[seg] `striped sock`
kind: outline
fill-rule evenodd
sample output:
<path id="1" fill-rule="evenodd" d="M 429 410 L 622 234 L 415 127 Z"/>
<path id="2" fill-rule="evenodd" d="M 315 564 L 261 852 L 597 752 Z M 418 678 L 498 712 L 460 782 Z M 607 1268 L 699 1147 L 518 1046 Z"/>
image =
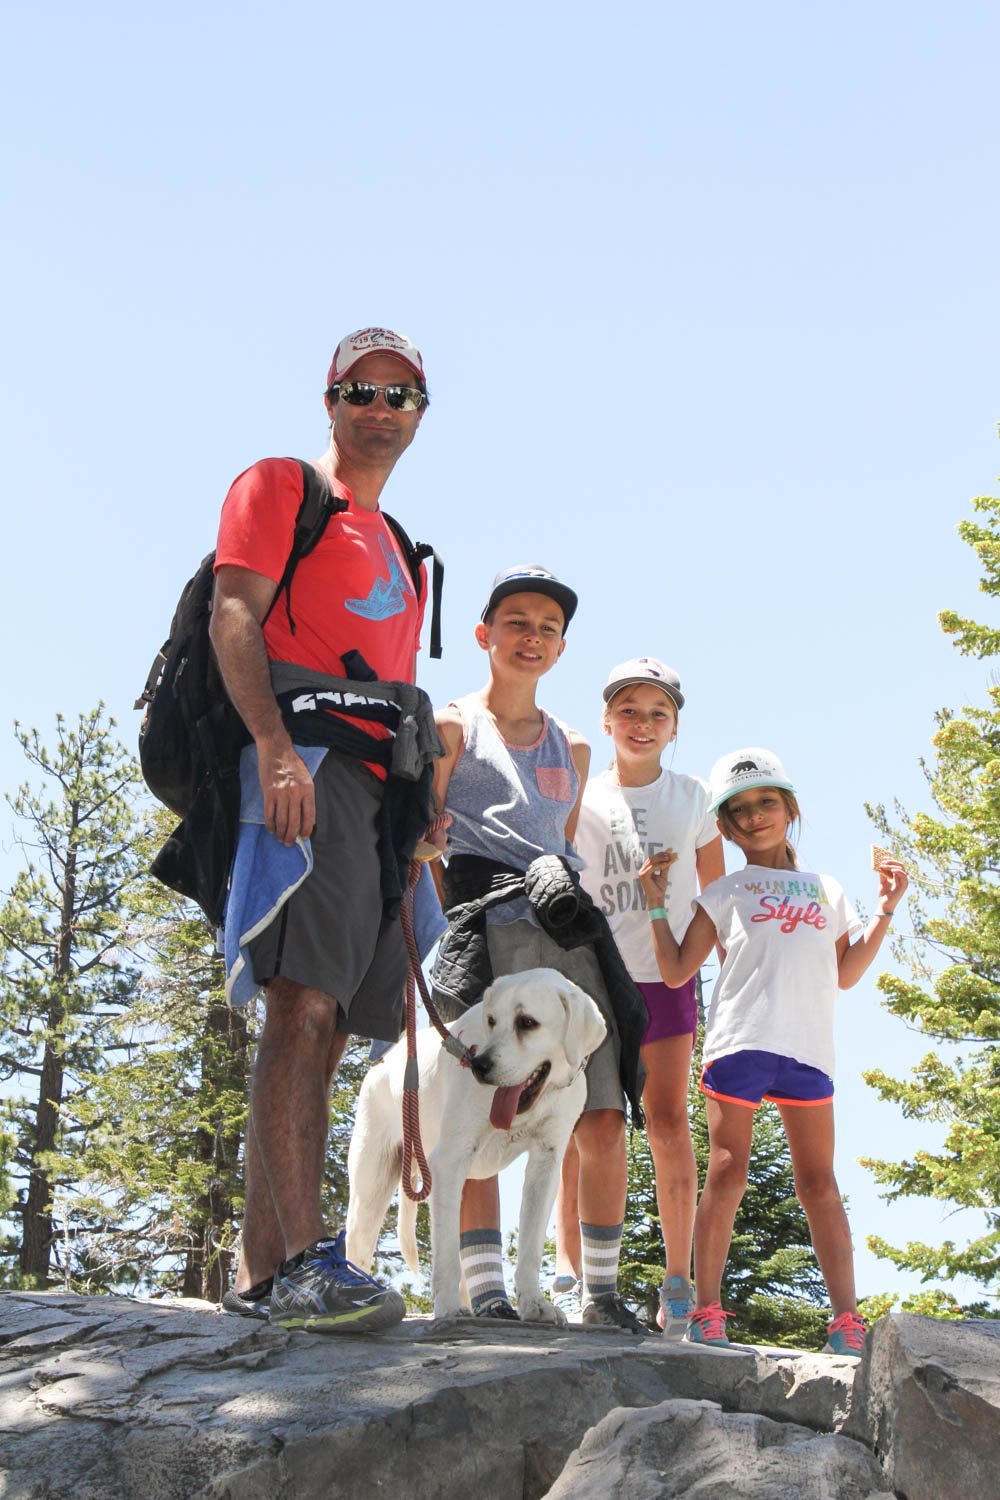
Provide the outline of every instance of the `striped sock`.
<path id="1" fill-rule="evenodd" d="M 500 1230 L 483 1228 L 463 1231 L 460 1237 L 460 1252 L 462 1267 L 473 1313 L 497 1296 L 506 1297 L 502 1257 L 502 1239 Z"/>
<path id="2" fill-rule="evenodd" d="M 587 1224 L 580 1220 L 584 1293 L 585 1299 L 617 1291 L 618 1270 L 623 1224 L 608 1226 Z"/>

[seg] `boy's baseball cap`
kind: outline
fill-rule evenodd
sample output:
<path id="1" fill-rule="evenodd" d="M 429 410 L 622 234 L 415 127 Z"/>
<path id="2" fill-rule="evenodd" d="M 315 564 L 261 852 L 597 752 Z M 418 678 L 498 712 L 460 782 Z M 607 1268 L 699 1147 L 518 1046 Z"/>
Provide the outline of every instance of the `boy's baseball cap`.
<path id="1" fill-rule="evenodd" d="M 389 354 L 401 360 L 411 368 L 422 384 L 425 380 L 422 357 L 420 351 L 407 336 L 385 328 L 369 327 L 355 332 L 343 338 L 337 347 L 328 373 L 327 389 L 345 378 L 351 368 L 366 355 L 378 353 Z"/>
<path id="2" fill-rule="evenodd" d="M 715 810 L 730 797 L 743 790 L 764 786 L 774 787 L 794 792 L 794 787 L 778 757 L 769 751 L 758 747 L 737 750 L 719 759 L 713 766 L 709 780 L 710 803 L 709 811 Z"/>
<path id="3" fill-rule="evenodd" d="M 512 594 L 530 592 L 546 595 L 559 604 L 564 614 L 564 632 L 577 608 L 578 598 L 575 592 L 556 578 L 554 574 L 538 564 L 516 565 L 497 574 L 494 580 L 491 593 L 481 616 L 482 621 L 505 598 Z"/>
<path id="4" fill-rule="evenodd" d="M 603 694 L 605 703 L 609 703 L 615 694 L 627 687 L 650 683 L 662 689 L 671 699 L 678 710 L 683 707 L 685 699 L 680 689 L 680 679 L 675 670 L 649 655 L 629 660 L 613 668 L 609 675 Z"/>

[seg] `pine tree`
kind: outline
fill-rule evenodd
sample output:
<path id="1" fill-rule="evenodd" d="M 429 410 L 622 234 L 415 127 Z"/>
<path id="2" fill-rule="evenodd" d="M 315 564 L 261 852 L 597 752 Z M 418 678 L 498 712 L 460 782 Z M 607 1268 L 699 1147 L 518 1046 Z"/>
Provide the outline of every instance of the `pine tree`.
<path id="1" fill-rule="evenodd" d="M 112 1023 L 119 1050 L 116 1062 L 89 1075 L 85 1097 L 75 1108 L 81 1134 L 72 1202 L 64 1207 L 73 1229 L 67 1232 L 69 1278 L 78 1289 L 92 1291 L 124 1286 L 143 1291 L 163 1290 L 218 1301 L 229 1280 L 242 1203 L 241 1164 L 251 1038 L 246 1015 L 228 1008 L 224 993 L 224 969 L 211 930 L 198 909 L 147 877 L 136 890 L 125 936 L 141 969 L 131 1004 Z M 143 843 L 144 856 L 163 838 L 158 815 L 152 840 Z"/>
<path id="2" fill-rule="evenodd" d="M 910 816 L 897 804 L 893 821 L 881 805 L 868 809 L 884 841 L 907 863 L 911 878 L 910 912 L 915 942 L 897 939 L 895 953 L 912 977 L 884 973 L 878 980 L 889 1010 L 948 1051 L 930 1050 L 905 1080 L 874 1069 L 864 1076 L 883 1099 L 898 1103 L 906 1117 L 945 1124 L 945 1144 L 937 1151 L 918 1150 L 905 1162 L 865 1161 L 890 1201 L 906 1196 L 932 1198 L 982 1212 L 985 1232 L 966 1245 L 913 1243 L 897 1248 L 872 1237 L 869 1246 L 900 1269 L 917 1272 L 925 1282 L 962 1275 L 988 1287 L 995 1285 L 1000 1267 L 1000 898 L 1000 690 L 995 673 L 985 706 L 938 713 L 933 762 L 924 766 L 934 810 Z M 993 599 L 1000 595 L 1000 497 L 981 497 L 972 502 L 984 522 L 963 521 L 959 532 L 975 551 L 983 569 L 980 589 Z M 1000 656 L 1000 631 L 947 611 L 939 620 L 962 654 L 985 660 Z M 937 1291 L 929 1300 L 954 1312 L 954 1300 Z"/>
<path id="3" fill-rule="evenodd" d="M 0 1069 L 15 1088 L 4 1102 L 0 1130 L 8 1138 L 6 1174 L 16 1199 L 6 1219 L 17 1227 L 5 1242 L 6 1278 L 22 1285 L 44 1286 L 49 1278 L 55 1230 L 53 1203 L 62 1186 L 53 1167 L 59 1155 L 64 1162 L 76 1151 L 73 1128 L 67 1122 L 84 1077 L 106 1065 L 113 1021 L 128 1001 L 136 980 L 135 968 L 119 947 L 120 910 L 137 872 L 134 801 L 137 778 L 135 763 L 113 736 L 114 725 L 100 705 L 71 727 L 58 715 L 54 749 L 45 747 L 37 730 L 14 729 L 24 755 L 44 784 L 39 789 L 25 784 L 9 802 L 22 827 L 16 839 L 26 862 L 0 907 Z"/>

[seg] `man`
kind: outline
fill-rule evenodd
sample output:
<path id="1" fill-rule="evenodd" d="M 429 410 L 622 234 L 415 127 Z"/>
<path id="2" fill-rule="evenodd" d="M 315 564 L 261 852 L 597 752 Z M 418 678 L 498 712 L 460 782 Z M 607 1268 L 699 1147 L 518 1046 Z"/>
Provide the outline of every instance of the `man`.
<path id="1" fill-rule="evenodd" d="M 241 830 L 227 913 L 227 953 L 245 890 L 258 893 L 273 879 L 282 887 L 267 920 L 239 928 L 240 964 L 266 992 L 266 1012 L 254 1068 L 245 1152 L 246 1199 L 239 1273 L 223 1304 L 228 1311 L 326 1332 L 378 1331 L 404 1316 L 401 1297 L 351 1267 L 323 1222 L 320 1195 L 328 1127 L 328 1093 L 349 1033 L 392 1040 L 399 1036 L 406 958 L 399 925 L 385 911 L 385 825 L 395 766 L 389 751 L 402 690 L 413 682 L 422 612 L 404 550 L 378 507 L 385 484 L 423 419 L 428 400 L 421 353 L 407 337 L 382 328 L 367 328 L 341 340 L 330 367 L 325 400 L 331 426 L 329 448 L 317 464 L 346 508 L 331 518 L 318 545 L 299 564 L 291 587 L 276 598 L 302 497 L 302 470 L 295 460 L 265 459 L 237 478 L 225 501 L 219 535 L 211 637 L 227 689 L 254 742 L 243 755 Z M 409 809 L 409 824 L 425 824 L 429 798 Z M 285 859 L 298 861 L 294 878 L 276 874 Z"/>

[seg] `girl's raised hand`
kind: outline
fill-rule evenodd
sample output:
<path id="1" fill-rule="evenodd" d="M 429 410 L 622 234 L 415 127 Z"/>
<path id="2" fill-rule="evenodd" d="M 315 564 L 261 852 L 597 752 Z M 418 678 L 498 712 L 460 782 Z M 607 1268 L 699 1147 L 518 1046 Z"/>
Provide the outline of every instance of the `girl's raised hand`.
<path id="1" fill-rule="evenodd" d="M 902 863 L 893 859 L 885 859 L 878 870 L 879 880 L 879 894 L 878 899 L 879 911 L 886 914 L 895 911 L 908 886 L 908 876 Z"/>
<path id="2" fill-rule="evenodd" d="M 661 905 L 667 889 L 669 869 L 679 856 L 673 849 L 665 849 L 647 858 L 638 873 L 638 878 L 642 886 L 649 905 L 654 907 Z"/>

